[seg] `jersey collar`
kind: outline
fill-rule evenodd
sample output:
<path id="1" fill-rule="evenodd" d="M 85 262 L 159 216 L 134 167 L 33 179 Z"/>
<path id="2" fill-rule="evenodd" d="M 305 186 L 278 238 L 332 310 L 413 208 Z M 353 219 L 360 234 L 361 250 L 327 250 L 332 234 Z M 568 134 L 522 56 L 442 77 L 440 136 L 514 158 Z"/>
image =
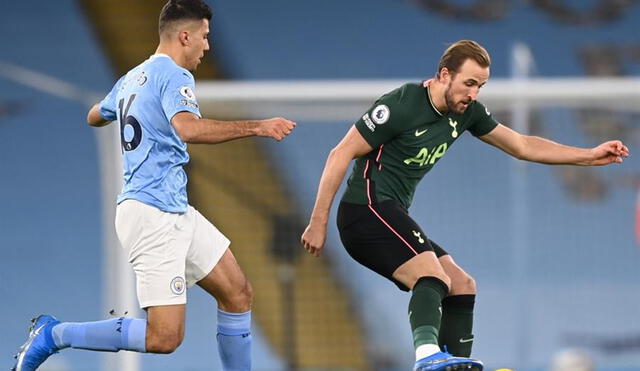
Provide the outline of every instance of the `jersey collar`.
<path id="1" fill-rule="evenodd" d="M 171 57 L 166 54 L 162 53 L 157 53 L 152 55 L 148 58 L 151 59 L 162 57 L 170 58 L 171 60 Z"/>
<path id="2" fill-rule="evenodd" d="M 426 93 L 429 103 L 433 109 L 438 115 L 443 116 L 444 116 L 436 107 L 433 102 L 430 93 L 430 88 L 428 83 L 426 87 L 425 86 Z"/>

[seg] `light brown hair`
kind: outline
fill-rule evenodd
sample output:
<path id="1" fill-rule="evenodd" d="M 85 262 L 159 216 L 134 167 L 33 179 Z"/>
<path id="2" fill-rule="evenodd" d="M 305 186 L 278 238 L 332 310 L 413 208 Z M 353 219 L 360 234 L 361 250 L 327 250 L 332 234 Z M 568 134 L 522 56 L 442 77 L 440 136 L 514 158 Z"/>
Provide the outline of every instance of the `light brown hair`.
<path id="1" fill-rule="evenodd" d="M 455 75 L 458 71 L 460 67 L 467 59 L 471 59 L 478 63 L 483 68 L 489 67 L 491 63 L 490 57 L 486 49 L 476 42 L 471 40 L 461 40 L 454 43 L 447 48 L 441 57 L 436 76 L 439 77 L 441 69 L 446 67 L 451 74 Z"/>

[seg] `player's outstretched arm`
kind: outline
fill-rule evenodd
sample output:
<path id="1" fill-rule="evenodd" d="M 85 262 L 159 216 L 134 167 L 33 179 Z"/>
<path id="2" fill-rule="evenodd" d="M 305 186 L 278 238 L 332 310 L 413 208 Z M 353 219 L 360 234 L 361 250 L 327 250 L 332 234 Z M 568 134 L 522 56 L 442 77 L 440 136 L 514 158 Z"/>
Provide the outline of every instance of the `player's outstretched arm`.
<path id="1" fill-rule="evenodd" d="M 97 127 L 101 127 L 109 124 L 112 121 L 105 120 L 102 116 L 101 117 L 99 104 L 95 104 L 89 111 L 87 115 L 87 123 L 92 126 Z"/>
<path id="2" fill-rule="evenodd" d="M 225 142 L 230 140 L 253 136 L 269 137 L 279 141 L 288 136 L 297 124 L 294 122 L 280 117 L 263 120 L 231 121 L 221 121 L 209 119 L 202 119 L 190 112 L 180 112 L 173 117 L 171 122 L 180 138 L 187 143 L 205 143 L 212 144 Z"/>
<path id="3" fill-rule="evenodd" d="M 590 166 L 598 166 L 624 162 L 623 158 L 628 157 L 630 151 L 620 140 L 607 141 L 594 148 L 579 148 L 565 145 L 540 137 L 523 135 L 505 126 L 499 124 L 495 129 L 480 138 L 484 141 L 519 159 L 546 164 L 564 164 Z"/>
<path id="4" fill-rule="evenodd" d="M 301 237 L 301 242 L 304 248 L 311 254 L 317 257 L 320 255 L 326 240 L 326 232 L 330 209 L 337 191 L 343 179 L 351 160 L 370 152 L 372 148 L 365 140 L 358 131 L 354 125 L 338 145 L 332 149 L 327 159 L 320 181 L 315 204 L 310 219 L 309 224 Z"/>

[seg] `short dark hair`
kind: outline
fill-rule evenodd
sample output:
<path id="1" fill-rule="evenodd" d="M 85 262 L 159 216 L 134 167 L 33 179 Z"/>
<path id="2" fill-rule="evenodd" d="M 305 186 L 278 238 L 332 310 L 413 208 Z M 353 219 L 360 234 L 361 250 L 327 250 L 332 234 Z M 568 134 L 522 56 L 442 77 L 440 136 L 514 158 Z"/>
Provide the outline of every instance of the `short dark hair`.
<path id="1" fill-rule="evenodd" d="M 163 7 L 160 13 L 159 20 L 159 33 L 162 34 L 170 23 L 180 20 L 199 20 L 206 19 L 210 21 L 212 17 L 212 12 L 210 7 L 202 0 L 169 0 Z"/>
<path id="2" fill-rule="evenodd" d="M 446 67 L 450 73 L 454 74 L 458 72 L 460 67 L 467 59 L 471 59 L 478 63 L 481 67 L 489 67 L 491 63 L 490 57 L 486 49 L 476 42 L 471 40 L 461 40 L 454 43 L 447 48 L 441 57 L 436 76 L 439 78 L 441 69 Z"/>

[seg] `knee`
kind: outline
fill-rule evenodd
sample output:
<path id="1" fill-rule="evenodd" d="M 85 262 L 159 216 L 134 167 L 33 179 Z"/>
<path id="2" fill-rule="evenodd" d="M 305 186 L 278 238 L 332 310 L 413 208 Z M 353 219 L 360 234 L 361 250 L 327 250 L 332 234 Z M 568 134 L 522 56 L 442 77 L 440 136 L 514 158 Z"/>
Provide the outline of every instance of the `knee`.
<path id="1" fill-rule="evenodd" d="M 233 301 L 233 305 L 237 307 L 242 311 L 248 311 L 251 307 L 253 296 L 253 290 L 251 285 L 247 279 L 238 294 L 234 296 Z"/>
<path id="2" fill-rule="evenodd" d="M 406 286 L 410 289 L 414 289 L 413 288 L 421 278 L 426 277 L 433 277 L 438 279 L 444 283 L 449 291 L 450 293 L 451 289 L 451 280 L 449 276 L 444 273 L 436 274 L 430 273 L 426 273 L 428 274 L 419 274 L 412 278 L 409 282 L 410 282 L 410 286 L 408 285 Z"/>
<path id="3" fill-rule="evenodd" d="M 253 298 L 253 290 L 251 285 L 247 280 L 237 299 L 236 305 L 239 307 L 240 311 L 247 311 L 251 309 L 252 302 Z"/>
<path id="4" fill-rule="evenodd" d="M 227 295 L 219 301 L 219 305 L 222 310 L 230 312 L 245 312 L 251 309 L 252 302 L 253 296 L 253 292 L 251 284 L 247 281 L 240 287 L 240 289 L 235 291 L 231 294 Z"/>
<path id="5" fill-rule="evenodd" d="M 452 285 L 452 281 L 450 277 L 443 271 L 418 271 L 413 273 L 410 275 L 398 275 L 394 276 L 394 278 L 405 285 L 408 289 L 412 290 L 420 278 L 425 277 L 433 277 L 438 279 L 444 283 L 449 291 L 451 293 Z"/>
<path id="6" fill-rule="evenodd" d="M 477 290 L 476 283 L 475 279 L 471 275 L 464 273 L 452 280 L 452 285 L 450 291 L 450 295 L 463 295 L 476 294 Z"/>
<path id="7" fill-rule="evenodd" d="M 450 292 L 452 287 L 452 282 L 451 278 L 447 275 L 443 273 L 439 275 L 434 276 L 436 277 L 446 284 L 449 289 Z"/>
<path id="8" fill-rule="evenodd" d="M 182 343 L 184 335 L 183 331 L 178 330 L 174 331 L 169 330 L 149 331 L 152 328 L 148 327 L 147 332 L 148 330 L 146 341 L 146 351 L 150 353 L 169 354 L 174 352 Z"/>

